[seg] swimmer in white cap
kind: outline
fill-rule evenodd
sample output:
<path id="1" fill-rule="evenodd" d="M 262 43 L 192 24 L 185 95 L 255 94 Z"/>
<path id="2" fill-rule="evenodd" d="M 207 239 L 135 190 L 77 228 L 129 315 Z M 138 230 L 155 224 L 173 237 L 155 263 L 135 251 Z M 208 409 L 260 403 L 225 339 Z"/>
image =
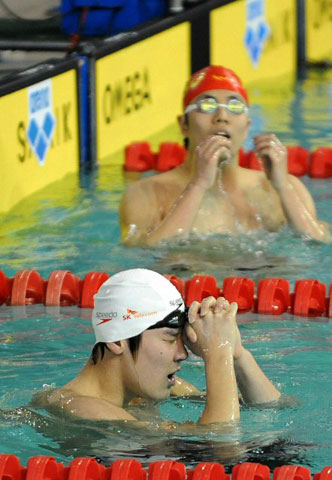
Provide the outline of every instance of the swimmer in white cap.
<path id="1" fill-rule="evenodd" d="M 209 297 L 200 302 L 193 302 L 188 311 L 180 294 L 170 281 L 158 273 L 144 269 L 131 269 L 114 275 L 102 285 L 96 295 L 92 319 L 96 340 L 91 356 L 78 376 L 64 386 L 47 395 L 48 406 L 55 406 L 81 418 L 105 420 L 137 420 L 128 410 L 128 406 L 138 398 L 155 401 L 165 400 L 171 395 L 196 395 L 202 393 L 189 383 L 177 377 L 181 362 L 188 357 L 187 348 L 204 360 L 206 375 L 206 396 L 205 407 L 198 423 L 205 424 L 239 420 L 239 406 L 238 387 L 241 392 L 244 402 L 257 404 L 276 402 L 281 394 L 264 374 L 249 351 L 242 346 L 240 334 L 236 322 L 237 305 L 228 303 L 224 298 Z"/>

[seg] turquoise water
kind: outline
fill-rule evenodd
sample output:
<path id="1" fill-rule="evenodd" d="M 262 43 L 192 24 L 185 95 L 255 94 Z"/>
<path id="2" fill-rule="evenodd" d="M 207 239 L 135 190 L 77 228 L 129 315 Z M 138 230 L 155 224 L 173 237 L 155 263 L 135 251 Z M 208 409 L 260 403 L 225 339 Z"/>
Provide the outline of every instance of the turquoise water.
<path id="1" fill-rule="evenodd" d="M 327 318 L 311 319 L 288 316 L 277 318 L 247 314 L 239 316 L 241 332 L 245 344 L 254 354 L 265 371 L 285 394 L 294 396 L 301 401 L 291 407 L 277 410 L 243 409 L 241 423 L 235 431 L 225 432 L 201 428 L 195 433 L 184 431 L 161 432 L 157 427 L 146 433 L 129 426 L 54 418 L 50 413 L 26 408 L 33 394 L 45 385 L 61 385 L 77 374 L 89 354 L 93 340 L 89 319 L 89 311 L 73 307 L 60 309 L 37 306 L 26 307 L 0 307 L 0 370 L 2 390 L 0 398 L 1 452 L 18 454 L 23 464 L 31 456 L 39 454 L 52 455 L 67 464 L 76 456 L 96 456 L 106 463 L 122 456 L 135 457 L 143 463 L 164 458 L 173 458 L 192 466 L 199 461 L 216 460 L 228 465 L 247 459 L 271 465 L 293 463 L 308 465 L 315 473 L 331 462 L 332 428 L 332 393 L 331 370 L 332 328 Z M 105 271 L 111 274 L 124 268 L 143 266 L 156 269 L 162 273 L 173 273 L 186 279 L 195 274 L 213 274 L 221 285 L 223 278 L 231 275 L 246 276 L 257 281 L 268 276 L 277 276 L 289 279 L 292 285 L 300 278 L 316 278 L 328 286 L 331 282 L 332 248 L 301 237 L 286 229 L 278 233 L 257 232 L 249 236 L 233 238 L 219 236 L 203 239 L 193 238 L 152 249 L 126 248 L 121 245 L 117 209 L 125 184 L 135 180 L 136 175 L 123 175 L 120 154 L 114 157 L 115 164 L 78 178 L 71 176 L 22 202 L 8 215 L 1 218 L 0 249 L 0 268 L 10 277 L 20 269 L 36 269 L 46 279 L 52 270 L 67 269 L 82 277 L 90 271 Z M 253 124 L 251 134 L 272 130 L 287 144 L 303 145 L 309 149 L 332 144 L 332 83 L 330 75 L 312 74 L 307 80 L 290 87 L 285 83 L 251 91 Z M 161 416 L 153 414 L 153 422 L 157 425 L 161 417 L 180 421 L 197 419 L 203 407 L 202 401 L 170 400 L 161 405 Z M 316 180 L 304 177 L 304 181 L 315 199 L 319 218 L 332 223 L 332 179 Z M 203 366 L 197 358 L 191 358 L 182 369 L 183 376 L 202 388 L 204 384 Z M 174 124 L 159 139 L 181 140 Z M 146 414 L 143 408 L 134 413 L 143 418 Z"/>
<path id="2" fill-rule="evenodd" d="M 93 335 L 88 316 L 90 312 L 73 307 L 47 309 L 41 306 L 15 308 L 3 307 L 0 312 L 1 332 L 1 357 L 0 370 L 2 389 L 0 404 L 1 452 L 16 453 L 24 464 L 32 455 L 54 455 L 57 460 L 67 464 L 77 456 L 95 456 L 107 463 L 123 457 L 136 458 L 145 465 L 154 460 L 175 459 L 192 466 L 201 461 L 218 461 L 226 465 L 232 465 L 244 460 L 257 461 L 273 467 L 288 463 L 300 464 L 310 467 L 314 473 L 331 463 L 332 431 L 331 374 L 332 325 L 321 319 L 314 321 L 286 316 L 280 321 L 262 316 L 258 319 L 252 313 L 239 316 L 240 328 L 245 346 L 251 350 L 262 367 L 282 392 L 299 400 L 290 407 L 279 409 L 242 408 L 241 422 L 237 429 L 227 430 L 198 427 L 194 434 L 190 429 L 163 431 L 158 427 L 161 420 L 196 421 L 203 409 L 203 400 L 176 399 L 161 403 L 160 413 L 148 414 L 144 407 L 133 409 L 132 413 L 142 420 L 152 420 L 153 428 L 143 430 L 118 422 L 110 424 L 63 418 L 27 406 L 35 392 L 41 389 L 61 385 L 77 374 L 86 360 L 93 342 Z M 182 376 L 200 387 L 204 388 L 204 369 L 200 359 L 192 356 L 182 367 Z"/>

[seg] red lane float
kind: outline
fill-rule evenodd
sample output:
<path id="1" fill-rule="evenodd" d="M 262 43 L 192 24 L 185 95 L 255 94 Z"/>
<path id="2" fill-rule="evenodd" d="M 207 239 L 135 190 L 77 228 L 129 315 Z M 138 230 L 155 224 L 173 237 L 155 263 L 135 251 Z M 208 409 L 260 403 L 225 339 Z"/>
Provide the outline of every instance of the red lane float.
<path id="1" fill-rule="evenodd" d="M 155 170 L 161 172 L 165 172 L 182 164 L 185 160 L 187 154 L 185 147 L 177 143 L 171 142 L 164 142 L 160 144 L 158 153 L 152 152 L 149 142 L 135 142 L 125 147 L 125 156 L 124 169 L 128 171 L 143 172 L 149 170 Z M 332 148 L 328 147 L 319 147 L 314 151 L 310 153 L 307 149 L 301 146 L 287 146 L 287 152 L 288 172 L 293 175 L 298 176 L 302 176 L 307 174 L 313 178 L 327 178 L 332 177 Z M 239 165 L 245 168 L 261 170 L 262 166 L 254 151 L 245 151 L 241 148 L 239 151 Z"/>
<path id="2" fill-rule="evenodd" d="M 193 301 L 201 302 L 205 297 L 211 296 L 218 297 L 220 293 L 217 283 L 215 278 L 211 276 L 195 275 L 192 279 L 185 282 L 185 302 L 187 306 L 190 306 Z"/>
<path id="3" fill-rule="evenodd" d="M 329 289 L 329 297 L 327 299 L 327 317 L 332 317 L 332 282 Z"/>
<path id="4" fill-rule="evenodd" d="M 273 480 L 311 480 L 311 473 L 309 469 L 305 467 L 293 465 L 285 465 L 280 467 L 276 467 L 273 473 Z"/>
<path id="5" fill-rule="evenodd" d="M 102 284 L 109 278 L 108 274 L 104 272 L 89 272 L 85 277 L 83 284 L 81 298 L 79 304 L 80 308 L 94 308 L 94 301 L 93 297 L 97 292 Z"/>
<path id="6" fill-rule="evenodd" d="M 73 459 L 68 470 L 68 474 L 69 476 L 65 479 L 76 480 L 80 480 L 84 479 L 91 480 L 99 480 L 107 478 L 110 478 L 110 474 L 108 477 L 105 476 L 107 468 L 104 466 L 99 464 L 95 459 L 91 458 L 80 458 Z"/>
<path id="7" fill-rule="evenodd" d="M 290 290 L 289 282 L 285 279 L 273 278 L 268 278 L 264 279 L 261 279 L 258 284 L 258 290 L 257 313 L 266 314 L 279 315 L 285 312 L 289 309 L 291 305 Z"/>
<path id="8" fill-rule="evenodd" d="M 143 172 L 152 169 L 155 161 L 154 154 L 151 150 L 150 144 L 147 142 L 135 142 L 125 147 L 125 158 L 124 169 L 127 171 Z"/>
<path id="9" fill-rule="evenodd" d="M 330 466 L 326 466 L 322 471 L 322 472 L 314 474 L 314 480 L 332 480 L 332 467 Z"/>
<path id="10" fill-rule="evenodd" d="M 228 301 L 238 303 L 238 313 L 251 311 L 261 314 L 281 315 L 286 312 L 301 316 L 323 316 L 332 317 L 332 282 L 329 288 L 329 293 L 326 299 L 326 286 L 315 279 L 298 280 L 295 284 L 294 292 L 290 293 L 289 281 L 281 278 L 268 278 L 260 280 L 257 287 L 257 292 L 255 296 L 255 284 L 252 279 L 245 277 L 226 277 L 220 290 L 215 277 L 203 275 L 196 275 L 186 281 L 174 275 L 165 275 L 178 290 L 185 300 L 186 305 L 190 306 L 193 301 L 200 301 L 209 296 L 224 296 Z M 12 278 L 8 278 L 0 269 L 0 305 L 4 303 L 8 305 L 22 306 L 39 303 L 43 303 L 47 306 L 66 306 L 77 305 L 82 308 L 93 308 L 93 297 L 103 283 L 110 277 L 106 272 L 89 272 L 83 280 L 76 276 L 72 272 L 64 270 L 53 271 L 49 276 L 48 280 L 44 280 L 36 270 L 21 270 Z"/>
<path id="11" fill-rule="evenodd" d="M 4 480 L 8 479 L 13 480 L 22 480 L 25 478 L 26 468 L 20 465 L 20 462 L 17 456 L 10 454 L 0 454 L 0 480 Z"/>
<path id="12" fill-rule="evenodd" d="M 10 454 L 0 454 L 0 480 L 147 480 L 173 480 L 229 480 L 270 480 L 270 468 L 264 464 L 247 462 L 233 466 L 231 476 L 225 473 L 224 466 L 216 462 L 201 462 L 193 469 L 187 470 L 185 464 L 171 460 L 153 462 L 149 464 L 148 471 L 144 469 L 138 460 L 130 458 L 115 460 L 109 467 L 101 465 L 93 458 L 77 458 L 72 461 L 69 466 L 65 466 L 54 459 L 54 457 L 42 456 L 31 457 L 28 461 L 27 467 L 22 466 L 17 456 Z M 310 469 L 296 465 L 285 465 L 280 467 L 276 467 L 273 472 L 273 480 L 310 480 L 311 476 Z M 332 472 L 332 466 L 325 466 L 322 471 L 313 475 L 314 480 L 331 480 Z"/>
<path id="13" fill-rule="evenodd" d="M 149 465 L 148 476 L 149 480 L 186 480 L 186 469 L 185 465 L 176 461 L 170 460 L 160 461 L 153 462 Z"/>
<path id="14" fill-rule="evenodd" d="M 11 296 L 10 303 L 13 306 L 18 306 L 44 303 L 45 297 L 45 291 L 47 283 L 40 275 L 36 270 L 21 270 L 16 273 L 13 280 Z"/>
<path id="15" fill-rule="evenodd" d="M 262 170 L 261 165 L 255 153 L 256 152 L 254 152 L 250 150 L 246 152 L 242 149 L 240 149 L 239 154 L 239 164 L 240 166 L 245 168 L 257 170 Z"/>
<path id="16" fill-rule="evenodd" d="M 28 461 L 25 480 L 67 480 L 68 476 L 69 468 L 64 466 L 62 463 L 58 463 L 53 457 L 47 457 L 40 456 L 36 457 L 31 457 Z"/>
<path id="17" fill-rule="evenodd" d="M 6 277 L 6 276 L 0 269 L 0 304 L 1 306 L 4 302 L 5 303 L 9 304 L 10 303 L 13 280 L 13 279 Z"/>
<path id="18" fill-rule="evenodd" d="M 294 296 L 292 313 L 295 315 L 304 316 L 323 316 L 326 312 L 326 302 L 325 298 L 326 290 L 326 286 L 316 280 L 312 279 L 306 280 L 298 280 L 295 284 Z"/>
<path id="19" fill-rule="evenodd" d="M 166 278 L 177 288 L 180 293 L 182 297 L 185 297 L 185 284 L 183 279 L 174 275 L 167 275 L 166 273 L 165 278 Z"/>
<path id="20" fill-rule="evenodd" d="M 247 462 L 234 466 L 232 470 L 232 480 L 270 480 L 270 471 L 269 467 L 258 463 L 252 463 Z"/>
<path id="21" fill-rule="evenodd" d="M 308 174 L 309 168 L 309 162 L 310 154 L 308 150 L 303 147 L 299 146 L 287 146 L 288 158 L 288 172 L 293 175 L 298 176 L 302 176 Z"/>
<path id="22" fill-rule="evenodd" d="M 230 302 L 236 302 L 238 305 L 238 312 L 241 313 L 252 310 L 254 306 L 254 295 L 255 285 L 253 280 L 245 277 L 229 277 L 224 279 L 222 293 L 225 298 Z"/>
<path id="23" fill-rule="evenodd" d="M 187 153 L 185 148 L 181 144 L 169 142 L 165 142 L 160 145 L 160 149 L 158 154 L 156 155 L 154 169 L 160 172 L 164 172 L 174 168 L 182 164 L 184 161 Z"/>
<path id="24" fill-rule="evenodd" d="M 142 467 L 139 461 L 135 459 L 118 459 L 113 463 L 111 467 L 109 467 L 110 474 L 107 478 L 114 480 L 145 480 L 147 477 L 147 473 Z"/>
<path id="25" fill-rule="evenodd" d="M 332 176 L 332 148 L 324 147 L 318 147 L 315 151 L 311 153 L 310 157 L 309 176 L 313 178 L 328 178 Z"/>
<path id="26" fill-rule="evenodd" d="M 58 270 L 52 272 L 49 277 L 48 282 L 46 293 L 45 302 L 45 306 L 70 306 L 79 304 L 80 290 L 81 282 L 79 278 L 75 276 L 69 271 Z"/>
<path id="27" fill-rule="evenodd" d="M 310 155 L 307 149 L 303 147 L 299 146 L 287 146 L 287 152 L 288 172 L 293 175 L 298 176 L 302 176 L 309 173 L 309 163 Z M 260 161 L 256 155 L 254 151 L 250 150 L 246 152 L 242 149 L 240 149 L 239 156 L 239 165 L 245 168 L 257 170 L 262 170 L 262 165 Z"/>
<path id="28" fill-rule="evenodd" d="M 224 466 L 218 463 L 214 462 L 201 462 L 192 470 L 187 471 L 187 479 L 190 480 L 230 480 L 230 475 L 226 474 Z"/>
<path id="29" fill-rule="evenodd" d="M 135 142 L 125 147 L 125 156 L 124 169 L 127 171 L 143 172 L 149 170 L 155 170 L 161 172 L 167 171 L 178 166 L 184 162 L 186 155 L 186 149 L 180 144 L 172 142 L 164 142 L 160 144 L 158 153 L 152 152 L 149 142 Z"/>

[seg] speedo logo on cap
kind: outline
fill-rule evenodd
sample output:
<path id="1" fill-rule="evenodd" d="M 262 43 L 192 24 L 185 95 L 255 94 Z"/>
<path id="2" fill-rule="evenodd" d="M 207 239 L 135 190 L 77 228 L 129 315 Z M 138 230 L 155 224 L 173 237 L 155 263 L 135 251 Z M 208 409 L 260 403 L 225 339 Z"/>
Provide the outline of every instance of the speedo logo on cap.
<path id="1" fill-rule="evenodd" d="M 101 320 L 99 321 L 101 322 L 97 323 L 97 326 L 108 322 L 112 320 L 117 317 L 117 312 L 96 312 L 96 318 Z"/>

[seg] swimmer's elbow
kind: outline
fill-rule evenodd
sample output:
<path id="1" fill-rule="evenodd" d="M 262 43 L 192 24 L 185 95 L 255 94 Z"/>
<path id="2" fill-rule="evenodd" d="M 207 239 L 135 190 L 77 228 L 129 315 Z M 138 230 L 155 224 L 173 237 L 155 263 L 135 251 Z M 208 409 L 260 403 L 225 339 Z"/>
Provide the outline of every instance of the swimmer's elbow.
<path id="1" fill-rule="evenodd" d="M 122 244 L 129 247 L 149 247 L 154 246 L 157 242 L 152 240 L 147 234 L 142 232 L 143 233 L 138 234 L 138 233 L 130 235 L 122 235 Z"/>
<path id="2" fill-rule="evenodd" d="M 134 247 L 152 247 L 158 244 L 161 240 L 158 235 L 155 234 L 156 230 L 150 230 L 140 229 L 135 225 L 130 225 L 122 227 L 122 242 L 125 246 Z"/>
<path id="3" fill-rule="evenodd" d="M 320 240 L 322 243 L 331 244 L 332 242 L 332 237 L 330 225 L 326 222 L 324 221 L 320 221 L 319 223 L 321 228 L 322 234 L 322 239 Z"/>
<path id="4" fill-rule="evenodd" d="M 328 244 L 332 244 L 332 238 L 330 226 L 327 222 L 323 221 L 317 221 L 318 226 L 314 233 L 308 236 L 312 238 L 312 239 L 321 243 Z"/>
<path id="5" fill-rule="evenodd" d="M 142 232 L 140 232 L 136 225 L 132 224 L 121 223 L 121 230 L 122 244 L 126 246 L 143 246 L 141 245 L 145 242 L 142 242 Z"/>

